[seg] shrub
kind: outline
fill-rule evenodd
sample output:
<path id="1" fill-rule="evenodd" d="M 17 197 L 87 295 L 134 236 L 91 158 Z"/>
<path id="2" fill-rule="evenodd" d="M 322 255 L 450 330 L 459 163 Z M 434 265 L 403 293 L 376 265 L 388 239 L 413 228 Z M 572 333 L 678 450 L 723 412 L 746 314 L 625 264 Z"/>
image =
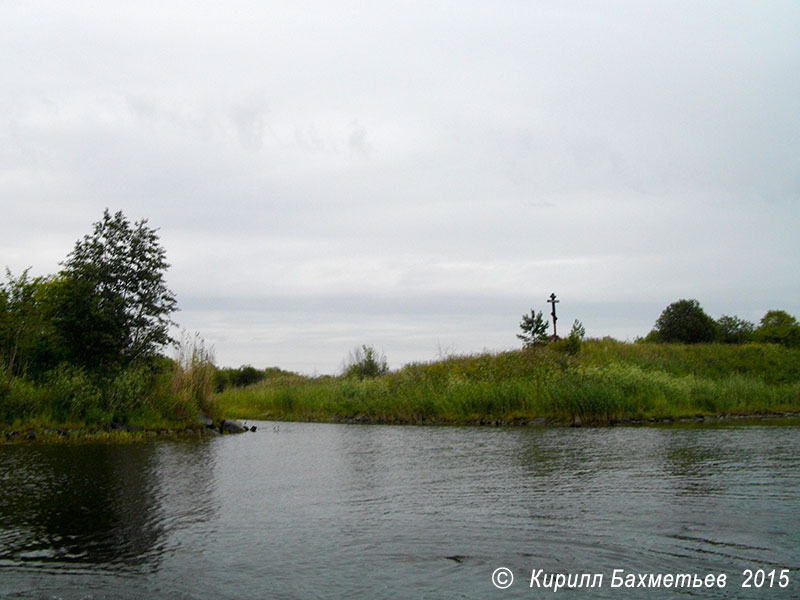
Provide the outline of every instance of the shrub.
<path id="1" fill-rule="evenodd" d="M 385 374 L 389 371 L 388 365 L 386 357 L 383 353 L 379 353 L 371 346 L 364 345 L 352 351 L 344 368 L 344 375 L 347 377 L 356 377 L 360 379 L 376 377 Z"/>
<path id="2" fill-rule="evenodd" d="M 154 379 L 151 367 L 144 365 L 137 365 L 128 367 L 118 372 L 106 385 L 104 392 L 106 405 L 111 413 L 114 421 L 121 423 L 127 422 L 132 414 L 138 410 L 150 408 L 148 401 L 154 386 Z"/>
<path id="3" fill-rule="evenodd" d="M 63 422 L 74 420 L 87 420 L 99 422 L 110 422 L 112 416 L 104 410 L 102 392 L 82 368 L 63 364 L 49 373 L 46 379 L 46 387 L 49 398 L 49 411 L 51 418 Z"/>
<path id="4" fill-rule="evenodd" d="M 576 319 L 573 324 L 569 336 L 566 338 L 556 342 L 556 349 L 563 351 L 572 356 L 577 355 L 580 351 L 583 340 L 585 337 L 585 329 L 581 322 Z"/>
<path id="5" fill-rule="evenodd" d="M 42 414 L 43 409 L 47 404 L 48 400 L 47 391 L 28 379 L 0 374 L 0 423 L 13 424 L 16 420 L 23 423 Z"/>

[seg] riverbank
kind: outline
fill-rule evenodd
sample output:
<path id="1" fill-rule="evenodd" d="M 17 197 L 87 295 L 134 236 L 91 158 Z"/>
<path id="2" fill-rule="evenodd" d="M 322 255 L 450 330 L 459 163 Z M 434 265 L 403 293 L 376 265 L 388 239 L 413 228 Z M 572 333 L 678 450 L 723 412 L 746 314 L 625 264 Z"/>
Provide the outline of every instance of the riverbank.
<path id="1" fill-rule="evenodd" d="M 523 427 L 551 427 L 555 428 L 572 427 L 580 427 L 584 424 L 579 418 L 571 422 L 562 420 L 539 417 L 529 420 L 518 418 L 508 421 L 501 419 L 494 420 L 480 419 L 460 422 L 436 420 L 413 421 L 374 419 L 366 416 L 319 419 L 312 416 L 305 418 L 287 418 L 267 413 L 260 418 L 267 421 L 305 423 L 319 423 L 365 425 L 436 426 Z M 636 418 L 616 420 L 603 423 L 595 421 L 586 423 L 587 426 L 675 426 L 682 427 L 728 425 L 800 425 L 800 410 L 757 414 L 713 415 L 699 415 L 675 418 L 671 417 L 640 419 Z"/>
<path id="2" fill-rule="evenodd" d="M 208 362 L 183 368 L 179 364 L 142 378 L 141 372 L 124 372 L 110 383 L 98 384 L 79 371 L 63 372 L 41 384 L 18 378 L 7 378 L 0 408 L 5 416 L 0 426 L 0 441 L 140 440 L 150 437 L 216 435 L 223 420 L 260 420 L 378 424 L 556 426 L 585 425 L 651 425 L 764 422 L 780 421 L 794 423 L 800 420 L 800 351 L 774 345 L 670 345 L 650 343 L 624 343 L 608 339 L 583 341 L 578 348 L 558 344 L 502 353 L 452 357 L 428 363 L 414 363 L 372 379 L 342 376 L 305 377 L 273 368 L 262 382 L 245 387 L 231 387 L 214 396 Z M 200 422 L 197 414 L 211 415 Z"/>
<path id="3" fill-rule="evenodd" d="M 0 369 L 0 441 L 43 440 L 49 441 L 111 439 L 123 441 L 165 435 L 203 435 L 211 429 L 222 431 L 223 419 L 214 406 L 211 378 L 215 372 L 210 357 L 203 347 L 192 339 L 181 346 L 175 360 L 158 355 L 122 367 L 92 370 L 64 362 L 53 369 L 33 375 L 25 371 L 14 374 L 10 368 Z"/>
<path id="4" fill-rule="evenodd" d="M 456 424 L 507 424 L 596 425 L 621 423 L 644 424 L 724 418 L 792 417 L 800 412 L 800 351 L 773 345 L 758 344 L 738 345 L 673 345 L 646 343 L 623 343 L 608 339 L 584 341 L 576 352 L 571 353 L 558 344 L 510 352 L 454 357 L 428 363 L 414 363 L 379 377 L 359 379 L 352 377 L 306 377 L 282 373 L 252 386 L 228 389 L 215 397 L 218 410 L 228 418 L 373 423 Z"/>
<path id="5" fill-rule="evenodd" d="M 102 426 L 95 424 L 64 424 L 54 425 L 32 424 L 17 424 L 12 427 L 0 428 L 0 443 L 29 442 L 35 441 L 48 443 L 81 442 L 132 442 L 155 438 L 198 438 L 228 434 L 235 434 L 257 431 L 257 426 L 249 426 L 233 420 L 224 420 L 215 422 L 205 416 L 189 422 L 163 423 L 159 426 L 142 427 L 134 425 L 113 424 L 109 426 Z"/>

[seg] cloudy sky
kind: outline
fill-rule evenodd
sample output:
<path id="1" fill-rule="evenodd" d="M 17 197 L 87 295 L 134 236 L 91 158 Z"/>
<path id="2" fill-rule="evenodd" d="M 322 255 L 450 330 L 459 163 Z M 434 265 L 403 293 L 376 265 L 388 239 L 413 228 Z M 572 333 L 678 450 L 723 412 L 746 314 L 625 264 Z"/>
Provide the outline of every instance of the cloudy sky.
<path id="1" fill-rule="evenodd" d="M 203 336 L 221 365 L 279 366 L 306 373 L 335 373 L 354 346 L 368 343 L 385 352 L 392 367 L 449 354 L 518 348 L 519 321 L 532 308 L 548 313 L 547 295 L 559 295 L 559 325 L 565 332 L 577 317 L 591 335 L 631 340 L 648 332 L 667 303 L 695 297 L 712 317 L 731 313 L 756 322 L 773 307 L 800 316 L 800 7 L 796 1 L 751 1 L 387 0 L 205 1 L 0 1 L 0 267 L 51 274 L 107 207 L 156 226 L 172 266 L 166 277 L 179 302 L 178 324 Z"/>

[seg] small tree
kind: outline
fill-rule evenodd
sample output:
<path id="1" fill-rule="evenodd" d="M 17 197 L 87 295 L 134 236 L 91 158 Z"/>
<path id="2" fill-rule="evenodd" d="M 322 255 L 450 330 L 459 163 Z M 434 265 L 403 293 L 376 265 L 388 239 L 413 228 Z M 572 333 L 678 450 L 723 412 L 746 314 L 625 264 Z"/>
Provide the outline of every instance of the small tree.
<path id="1" fill-rule="evenodd" d="M 723 315 L 717 322 L 719 340 L 724 343 L 737 344 L 742 344 L 752 340 L 755 329 L 755 325 L 752 323 L 734 316 Z"/>
<path id="2" fill-rule="evenodd" d="M 376 377 L 385 374 L 389 371 L 388 364 L 385 354 L 380 353 L 371 346 L 363 345 L 359 348 L 356 348 L 352 351 L 344 368 L 344 375 L 348 377 L 356 377 L 360 379 Z"/>
<path id="3" fill-rule="evenodd" d="M 800 347 L 800 325 L 795 317 L 782 310 L 772 310 L 767 312 L 761 320 L 759 328 L 755 331 L 755 338 L 761 342 L 781 344 L 788 347 Z"/>
<path id="4" fill-rule="evenodd" d="M 717 326 L 713 319 L 704 312 L 697 300 L 689 300 L 683 299 L 669 305 L 662 313 L 656 322 L 655 327 L 648 338 L 663 342 L 677 342 L 690 344 L 712 342 L 717 338 Z"/>
<path id="5" fill-rule="evenodd" d="M 523 341 L 524 347 L 529 347 L 544 343 L 548 338 L 547 332 L 548 328 L 548 321 L 544 319 L 541 310 L 537 313 L 532 309 L 530 315 L 526 314 L 522 316 L 522 320 L 520 326 L 523 332 L 522 334 L 517 334 L 517 338 Z"/>
<path id="6" fill-rule="evenodd" d="M 77 242 L 64 263 L 61 275 L 60 305 L 58 324 L 75 362 L 94 366 L 124 364 L 151 356 L 161 347 L 174 341 L 169 334 L 170 314 L 177 309 L 175 296 L 166 286 L 164 274 L 169 266 L 155 230 L 146 226 L 146 219 L 131 225 L 121 211 L 111 215 L 106 208 L 102 220 L 94 224 L 94 231 Z"/>
<path id="7" fill-rule="evenodd" d="M 581 322 L 577 319 L 575 319 L 572 326 L 569 336 L 565 339 L 564 347 L 569 354 L 577 354 L 580 350 L 581 346 L 586 334 L 585 328 Z"/>

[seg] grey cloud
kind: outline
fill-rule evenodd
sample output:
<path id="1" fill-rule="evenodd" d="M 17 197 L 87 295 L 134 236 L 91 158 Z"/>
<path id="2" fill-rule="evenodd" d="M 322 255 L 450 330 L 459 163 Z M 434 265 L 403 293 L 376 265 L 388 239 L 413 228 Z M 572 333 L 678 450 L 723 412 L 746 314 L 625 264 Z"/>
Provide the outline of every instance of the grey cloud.
<path id="1" fill-rule="evenodd" d="M 465 352 L 514 346 L 519 315 L 554 290 L 594 335 L 643 336 L 666 304 L 680 297 L 697 297 L 712 314 L 733 313 L 755 320 L 770 307 L 800 314 L 796 267 L 800 190 L 800 85 L 796 76 L 800 10 L 791 3 L 637 3 L 462 2 L 456 12 L 443 3 L 325 2 L 265 4 L 236 0 L 228 4 L 176 2 L 160 8 L 113 2 L 95 5 L 0 4 L 0 54 L 9 58 L 0 87 L 0 240 L 3 261 L 16 271 L 32 264 L 38 273 L 52 271 L 107 206 L 159 227 L 172 267 L 167 275 L 182 304 L 181 323 L 206 335 L 223 362 L 306 364 L 305 369 L 335 369 L 351 343 L 382 343 L 393 362 L 433 357 L 437 343 Z"/>
<path id="2" fill-rule="evenodd" d="M 236 106 L 232 112 L 232 118 L 237 130 L 241 144 L 247 151 L 258 151 L 263 147 L 265 134 L 268 130 L 268 124 L 267 119 L 270 112 L 263 95 L 255 95 L 251 99 Z"/>
<path id="3" fill-rule="evenodd" d="M 354 121 L 351 125 L 351 132 L 348 141 L 348 145 L 351 151 L 364 157 L 367 157 L 370 153 L 370 147 L 367 138 L 367 129 L 357 121 Z"/>

